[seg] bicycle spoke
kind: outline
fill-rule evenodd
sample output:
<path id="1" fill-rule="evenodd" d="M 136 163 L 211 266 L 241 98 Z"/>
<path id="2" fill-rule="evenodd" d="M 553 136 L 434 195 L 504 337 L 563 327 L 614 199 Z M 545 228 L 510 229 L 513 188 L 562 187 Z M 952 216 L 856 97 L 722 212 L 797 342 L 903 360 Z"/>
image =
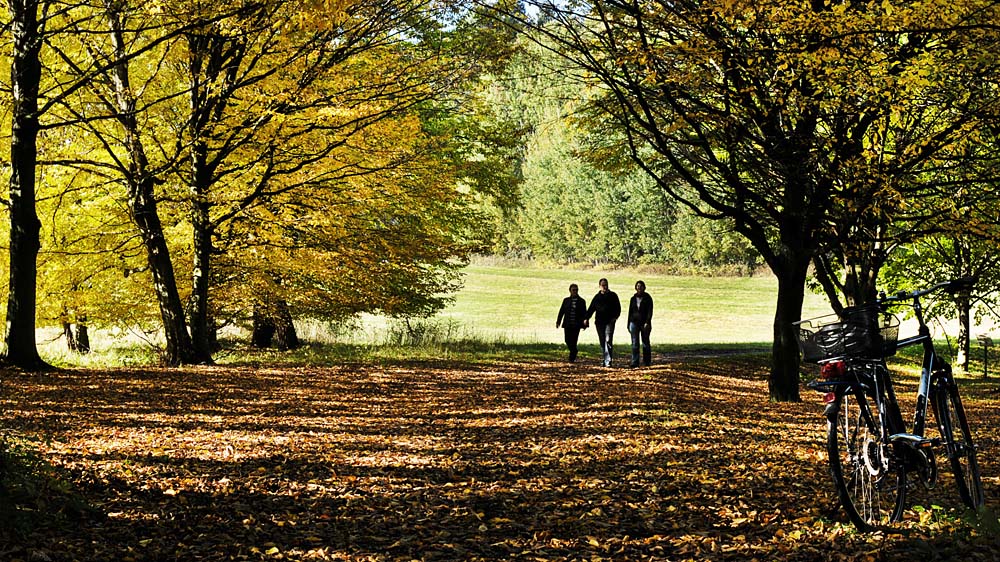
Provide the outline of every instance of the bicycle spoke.
<path id="1" fill-rule="evenodd" d="M 873 408 L 867 408 L 867 402 L 860 403 L 849 393 L 841 399 L 839 411 L 830 421 L 828 446 L 830 457 L 831 469 L 841 501 L 848 515 L 856 526 L 865 530 L 898 520 L 901 515 L 905 496 L 905 475 L 900 466 L 892 460 L 889 449 L 881 440 L 881 430 L 871 431 L 872 427 L 881 428 L 880 421 Z"/>

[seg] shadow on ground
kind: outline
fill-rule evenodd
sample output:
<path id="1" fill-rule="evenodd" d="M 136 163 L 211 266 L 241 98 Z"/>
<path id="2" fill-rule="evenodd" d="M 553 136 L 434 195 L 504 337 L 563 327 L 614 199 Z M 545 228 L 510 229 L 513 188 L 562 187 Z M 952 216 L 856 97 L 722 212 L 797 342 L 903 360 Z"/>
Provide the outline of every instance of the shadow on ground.
<path id="1" fill-rule="evenodd" d="M 8 375 L 2 408 L 6 427 L 43 438 L 42 453 L 67 471 L 74 486 L 95 509 L 69 527 L 48 527 L 0 544 L 0 559 L 77 560 L 568 560 L 797 559 L 934 558 L 935 553 L 992 556 L 996 545 L 943 508 L 931 526 L 909 511 L 905 535 L 863 536 L 842 523 L 827 474 L 820 400 L 804 391 L 802 404 L 768 404 L 766 355 L 708 357 L 691 353 L 663 355 L 652 368 L 632 370 L 535 360 L 475 362 L 402 361 L 317 368 L 215 367 L 159 370 L 69 371 L 38 375 Z M 984 441 L 983 469 L 989 504 L 996 505 L 995 442 Z M 995 397 L 985 387 L 967 400 L 975 417 L 995 421 Z M 944 485 L 932 495 L 917 496 L 913 501 L 957 508 L 954 489 Z"/>

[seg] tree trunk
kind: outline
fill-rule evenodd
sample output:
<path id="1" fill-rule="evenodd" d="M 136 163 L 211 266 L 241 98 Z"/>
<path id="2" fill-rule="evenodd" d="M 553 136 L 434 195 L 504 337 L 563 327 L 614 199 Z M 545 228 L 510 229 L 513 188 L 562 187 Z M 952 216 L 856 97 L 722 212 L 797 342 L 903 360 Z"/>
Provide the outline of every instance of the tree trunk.
<path id="1" fill-rule="evenodd" d="M 209 307 L 214 226 L 211 220 L 211 206 L 210 193 L 215 180 L 216 162 L 209 162 L 209 148 L 205 140 L 212 126 L 220 124 L 228 99 L 227 86 L 235 81 L 244 51 L 244 41 L 239 34 L 220 33 L 211 26 L 186 33 L 188 52 L 187 68 L 190 80 L 190 113 L 188 129 L 191 141 L 191 185 L 192 199 L 191 214 L 194 255 L 190 309 L 192 338 L 197 353 L 207 357 L 211 353 L 214 336 Z"/>
<path id="2" fill-rule="evenodd" d="M 772 365 L 769 380 L 769 390 L 770 400 L 776 402 L 800 401 L 799 386 L 800 381 L 798 336 L 793 323 L 800 320 L 804 296 L 808 261 L 801 265 L 791 265 L 786 268 L 772 268 L 778 279 L 778 294 L 773 328 Z"/>
<path id="3" fill-rule="evenodd" d="M 251 339 L 253 347 L 262 348 L 267 348 L 271 346 L 276 328 L 272 316 L 268 313 L 266 304 L 257 302 L 254 306 L 252 321 L 252 334 Z"/>
<path id="4" fill-rule="evenodd" d="M 125 61 L 126 49 L 123 33 L 124 26 L 119 12 L 109 6 L 107 15 L 112 28 L 111 39 L 114 46 L 116 60 L 121 61 L 112 68 L 111 76 L 114 87 L 117 120 L 124 129 L 123 143 L 128 155 L 128 204 L 130 213 L 141 234 L 159 305 L 166 343 L 164 362 L 170 365 L 209 362 L 211 357 L 199 355 L 193 346 L 186 324 L 183 306 L 177 287 L 175 275 L 157 208 L 154 177 L 150 174 L 148 161 L 140 134 L 136 112 L 136 103 L 130 81 L 128 65 Z"/>
<path id="5" fill-rule="evenodd" d="M 64 320 L 62 323 L 63 333 L 67 343 L 67 350 L 82 354 L 86 354 L 90 352 L 89 335 L 85 317 L 82 317 L 76 322 L 74 330 L 74 324 Z"/>
<path id="6" fill-rule="evenodd" d="M 9 290 L 7 307 L 6 363 L 25 369 L 42 369 L 50 367 L 39 357 L 35 340 L 37 292 L 37 257 L 40 247 L 40 222 L 37 216 L 35 194 L 37 154 L 37 138 L 39 130 L 38 97 L 41 72 L 40 51 L 43 43 L 38 21 L 39 2 L 35 0 L 10 0 L 11 28 L 14 43 L 11 67 L 13 108 L 12 112 L 10 200 Z"/>
<path id="7" fill-rule="evenodd" d="M 156 207 L 151 178 L 145 178 L 137 184 L 130 184 L 129 208 L 135 223 L 141 232 L 160 310 L 166 344 L 164 362 L 170 365 L 175 365 L 206 362 L 207 358 L 201 357 L 196 353 L 187 330 L 182 302 L 177 288 L 176 279 L 162 227 Z M 140 152 L 132 155 L 140 158 L 144 157 Z"/>
<path id="8" fill-rule="evenodd" d="M 190 298 L 190 317 L 192 341 L 196 353 L 209 359 L 212 352 L 212 336 L 209 315 L 210 268 L 212 251 L 212 227 L 210 219 L 210 206 L 207 195 L 210 175 L 205 162 L 206 149 L 203 143 L 196 142 L 192 152 L 193 198 L 191 213 L 193 246 L 192 292 Z"/>
<path id="9" fill-rule="evenodd" d="M 77 352 L 77 347 L 76 338 L 73 330 L 72 325 L 69 321 L 65 320 L 62 323 L 63 335 L 66 339 L 67 349 L 72 352 Z"/>
<path id="10" fill-rule="evenodd" d="M 254 306 L 253 318 L 252 345 L 259 348 L 273 347 L 283 351 L 298 348 L 301 344 L 296 331 L 291 313 L 286 301 L 282 299 L 270 300 L 266 302 L 260 302 Z"/>
<path id="11" fill-rule="evenodd" d="M 970 351 L 971 347 L 970 336 L 971 321 L 970 323 L 971 311 L 971 307 L 970 298 L 963 296 L 959 296 L 956 303 L 957 305 L 959 321 L 959 329 L 957 345 L 957 352 L 956 363 L 963 371 L 968 372 Z"/>
<path id="12" fill-rule="evenodd" d="M 294 326 L 293 319 L 286 301 L 280 298 L 275 304 L 273 308 L 275 329 L 274 342 L 276 347 L 280 350 L 285 351 L 299 347 L 300 343 Z"/>
<path id="13" fill-rule="evenodd" d="M 75 341 L 78 352 L 85 355 L 91 351 L 89 338 L 89 332 L 87 322 L 87 318 L 85 315 L 81 315 L 77 320 L 76 327 Z"/>

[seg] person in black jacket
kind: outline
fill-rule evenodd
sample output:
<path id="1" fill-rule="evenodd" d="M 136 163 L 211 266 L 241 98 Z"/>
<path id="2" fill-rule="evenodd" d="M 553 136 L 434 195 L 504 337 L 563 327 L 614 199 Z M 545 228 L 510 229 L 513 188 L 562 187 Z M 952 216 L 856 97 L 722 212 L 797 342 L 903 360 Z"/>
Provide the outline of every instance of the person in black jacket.
<path id="1" fill-rule="evenodd" d="M 653 311 L 653 298 L 645 292 L 645 283 L 640 280 L 635 283 L 635 295 L 629 300 L 628 323 L 628 329 L 630 333 L 632 350 L 631 359 L 631 367 L 635 368 L 639 366 L 640 337 L 642 345 L 642 361 L 645 366 L 649 366 L 651 362 L 651 348 L 650 344 L 651 322 Z"/>
<path id="2" fill-rule="evenodd" d="M 570 296 L 563 299 L 557 318 L 556 328 L 563 327 L 565 334 L 565 342 L 569 350 L 569 362 L 575 362 L 578 354 L 578 338 L 581 329 L 586 329 L 588 325 L 586 317 L 587 311 L 585 300 L 578 295 L 578 288 L 577 284 L 571 284 L 569 288 Z"/>
<path id="3" fill-rule="evenodd" d="M 588 323 L 591 316 L 595 316 L 595 324 L 598 335 L 599 343 L 603 353 L 602 366 L 611 367 L 613 356 L 613 337 L 616 321 L 621 313 L 621 305 L 617 294 L 609 290 L 607 279 L 601 278 L 599 282 L 600 290 L 593 298 L 587 311 L 587 317 Z"/>

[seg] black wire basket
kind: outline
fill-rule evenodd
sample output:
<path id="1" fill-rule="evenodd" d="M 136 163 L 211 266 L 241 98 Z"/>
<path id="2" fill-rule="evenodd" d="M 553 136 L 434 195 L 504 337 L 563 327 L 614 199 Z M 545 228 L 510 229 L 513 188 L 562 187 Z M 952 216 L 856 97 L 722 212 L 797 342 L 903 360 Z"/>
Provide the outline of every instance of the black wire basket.
<path id="1" fill-rule="evenodd" d="M 805 320 L 795 323 L 803 362 L 819 363 L 838 358 L 881 359 L 895 354 L 898 336 L 899 320 L 894 315 L 880 311 L 877 305 L 868 305 L 859 307 L 849 307 L 839 316 L 834 314 Z"/>

